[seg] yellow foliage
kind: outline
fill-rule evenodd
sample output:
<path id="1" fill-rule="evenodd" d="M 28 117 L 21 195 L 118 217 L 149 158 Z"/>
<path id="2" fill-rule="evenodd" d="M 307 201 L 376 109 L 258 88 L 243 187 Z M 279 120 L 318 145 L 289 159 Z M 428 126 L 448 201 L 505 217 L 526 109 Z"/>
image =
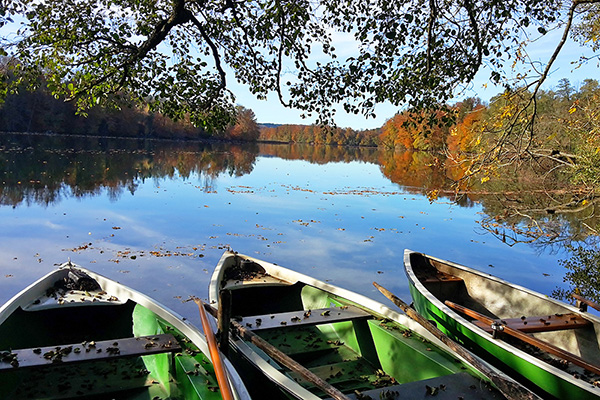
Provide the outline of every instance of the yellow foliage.
<path id="1" fill-rule="evenodd" d="M 438 199 L 439 195 L 439 190 L 437 189 L 429 191 L 426 194 L 429 201 L 432 202 L 436 201 Z"/>
<path id="2" fill-rule="evenodd" d="M 511 110 L 510 112 L 510 108 L 507 107 L 503 112 L 503 115 L 502 113 L 501 118 L 507 117 L 511 117 L 512 115 Z"/>

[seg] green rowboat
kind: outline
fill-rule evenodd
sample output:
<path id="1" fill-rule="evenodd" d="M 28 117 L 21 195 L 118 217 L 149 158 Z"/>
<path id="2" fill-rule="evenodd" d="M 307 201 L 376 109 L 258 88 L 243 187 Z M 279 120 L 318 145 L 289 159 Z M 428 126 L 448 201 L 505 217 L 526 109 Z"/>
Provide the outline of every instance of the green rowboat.
<path id="1" fill-rule="evenodd" d="M 123 285 L 68 262 L 43 277 L 19 293 L 0 308 L 0 399 L 7 399 L 146 399 L 221 399 L 204 335 L 195 327 L 173 312 L 146 296 Z M 235 399 L 250 398 L 241 379 L 227 360 L 225 366 Z"/>
<path id="2" fill-rule="evenodd" d="M 285 268 L 226 250 L 212 276 L 209 291 L 209 300 L 224 316 L 230 313 L 234 326 L 258 336 L 261 340 L 251 340 L 237 332 L 229 335 L 229 357 L 244 377 L 248 389 L 254 398 L 292 398 L 308 400 L 327 398 L 380 399 L 478 399 L 503 397 L 476 370 L 414 321 L 376 301 Z M 321 385 L 305 377 L 306 370 L 327 384 Z M 289 366 L 277 360 L 290 358 L 300 366 Z M 265 341 L 276 349 L 271 351 L 259 344 Z M 228 299 L 227 306 L 219 305 L 219 298 Z M 331 395 L 331 386 L 342 395 Z"/>
<path id="3" fill-rule="evenodd" d="M 405 250 L 404 263 L 415 308 L 421 315 L 437 324 L 438 328 L 466 347 L 546 398 L 573 399 L 597 399 L 600 395 L 600 326 L 600 319 L 596 316 L 536 292 L 464 266 L 409 250 Z"/>

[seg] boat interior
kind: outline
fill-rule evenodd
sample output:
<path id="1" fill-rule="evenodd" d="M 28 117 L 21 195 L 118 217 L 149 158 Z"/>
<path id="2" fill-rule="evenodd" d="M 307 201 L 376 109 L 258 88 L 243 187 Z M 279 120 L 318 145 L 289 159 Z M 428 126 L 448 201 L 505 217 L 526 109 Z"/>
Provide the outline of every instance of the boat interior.
<path id="1" fill-rule="evenodd" d="M 243 280 L 236 276 L 225 282 L 223 286 L 231 291 L 231 316 L 243 326 L 250 329 L 268 342 L 318 376 L 352 398 L 385 398 L 386 393 L 400 393 L 407 398 L 422 398 L 429 388 L 434 392 L 444 388 L 441 398 L 470 398 L 474 395 L 489 394 L 489 388 L 471 375 L 464 372 L 464 366 L 450 355 L 433 349 L 431 344 L 417 334 L 395 322 L 374 315 L 351 301 L 302 282 L 290 283 L 261 273 Z M 319 397 L 327 397 L 321 389 L 306 381 L 299 374 L 287 370 L 282 366 L 278 366 L 279 370 Z M 258 348 L 252 348 L 273 365 L 279 365 Z M 248 389 L 253 392 L 252 383 L 246 382 Z"/>
<path id="2" fill-rule="evenodd" d="M 411 267 L 417 278 L 431 294 L 443 303 L 448 301 L 475 311 L 519 331 L 530 334 L 534 337 L 556 346 L 596 364 L 600 363 L 599 335 L 600 327 L 595 323 L 569 308 L 548 300 L 543 296 L 538 296 L 507 283 L 482 274 L 478 274 L 439 261 L 418 253 L 412 253 L 410 257 Z M 492 326 L 458 312 L 483 330 L 492 333 Z"/>

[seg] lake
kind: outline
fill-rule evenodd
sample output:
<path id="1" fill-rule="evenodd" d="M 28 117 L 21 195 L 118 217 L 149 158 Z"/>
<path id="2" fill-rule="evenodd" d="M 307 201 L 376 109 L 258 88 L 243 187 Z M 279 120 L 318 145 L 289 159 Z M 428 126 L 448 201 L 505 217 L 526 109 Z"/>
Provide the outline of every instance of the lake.
<path id="1" fill-rule="evenodd" d="M 547 294 L 564 285 L 565 268 L 558 263 L 569 256 L 561 246 L 503 242 L 481 224 L 492 208 L 485 196 L 464 198 L 458 203 L 447 197 L 432 198 L 425 193 L 436 185 L 448 185 L 446 176 L 436 176 L 430 162 L 415 170 L 405 167 L 401 158 L 415 160 L 418 155 L 388 157 L 374 149 L 277 145 L 232 145 L 212 143 L 187 143 L 25 135 L 0 135 L 0 303 L 3 303 L 27 285 L 68 259 L 145 293 L 198 323 L 196 305 L 184 301 L 193 295 L 206 299 L 211 272 L 226 248 L 273 262 L 388 303 L 371 284 L 375 280 L 409 302 L 410 297 L 401 259 L 405 247 L 473 267 Z"/>

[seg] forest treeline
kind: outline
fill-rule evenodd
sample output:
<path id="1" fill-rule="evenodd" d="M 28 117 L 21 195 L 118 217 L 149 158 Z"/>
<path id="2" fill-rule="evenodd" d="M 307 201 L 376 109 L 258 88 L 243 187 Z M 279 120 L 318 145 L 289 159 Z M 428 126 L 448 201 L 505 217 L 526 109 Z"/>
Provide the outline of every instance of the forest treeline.
<path id="1" fill-rule="evenodd" d="M 148 107 L 135 107 L 116 109 L 94 107 L 86 111 L 86 115 L 78 115 L 75 103 L 62 101 L 52 96 L 44 86 L 40 85 L 36 91 L 21 90 L 16 94 L 8 95 L 4 102 L 0 102 L 0 132 L 29 132 L 92 136 L 179 139 L 187 140 L 196 139 L 219 139 L 253 141 L 258 140 L 259 128 L 253 111 L 240 106 L 236 107 L 236 122 L 230 124 L 225 130 L 208 132 L 203 128 L 194 126 L 187 117 L 181 120 L 175 121 L 158 112 L 151 112 Z"/>
<path id="2" fill-rule="evenodd" d="M 524 88 L 507 91 L 494 97 L 486 105 L 479 98 L 468 98 L 448 108 L 418 112 L 400 112 L 385 123 L 379 138 L 381 147 L 411 151 L 432 151 L 441 153 L 453 164 L 448 169 L 449 176 L 455 181 L 478 172 L 478 178 L 485 182 L 493 176 L 505 174 L 503 164 L 519 168 L 518 157 L 522 157 L 524 149 L 541 175 L 559 167 L 572 183 L 594 189 L 600 187 L 600 83 L 594 79 L 586 79 L 576 88 L 566 79 L 562 79 L 553 90 L 539 90 L 532 102 L 531 93 Z M 483 158 L 487 158 L 486 168 L 477 169 Z M 515 159 L 510 159 L 512 150 Z"/>
<path id="3" fill-rule="evenodd" d="M 290 125 L 268 126 L 261 129 L 252 110 L 240 106 L 236 107 L 236 121 L 228 126 L 225 131 L 207 131 L 192 124 L 188 118 L 175 121 L 159 113 L 152 112 L 147 108 L 134 107 L 130 108 L 114 109 L 95 107 L 87 111 L 87 116 L 77 115 L 75 104 L 56 99 L 42 87 L 32 92 L 23 89 L 19 94 L 7 96 L 6 101 L 0 105 L 0 132 L 43 132 L 73 135 L 88 135 L 108 137 L 160 138 L 171 139 L 218 139 L 252 141 L 256 140 L 291 143 L 308 143 L 313 144 L 363 146 L 373 147 L 378 146 L 380 129 L 361 131 L 357 131 L 350 128 L 327 128 L 316 125 Z"/>
<path id="4" fill-rule="evenodd" d="M 500 129 L 507 122 L 506 117 L 510 117 L 523 104 L 518 104 L 519 99 L 527 96 L 515 96 L 513 92 L 519 89 L 500 94 L 492 98 L 488 104 L 483 104 L 479 98 L 468 98 L 451 106 L 452 124 L 442 124 L 448 111 L 436 110 L 418 113 L 408 112 L 400 112 L 384 124 L 380 138 L 382 146 L 390 148 L 401 148 L 407 150 L 438 150 L 447 149 L 451 152 L 472 152 L 483 142 L 495 143 L 495 132 L 505 132 Z M 568 79 L 562 79 L 554 90 L 540 90 L 536 97 L 536 121 L 534 139 L 542 146 L 547 139 L 546 147 L 575 149 L 578 135 L 582 133 L 579 129 L 585 124 L 591 128 L 597 125 L 598 115 L 592 113 L 593 109 L 597 110 L 600 103 L 600 85 L 596 79 L 585 79 L 578 89 L 572 86 Z M 583 135 L 580 139 L 586 139 L 588 135 Z M 431 121 L 439 122 L 432 125 Z"/>
<path id="5" fill-rule="evenodd" d="M 378 146 L 380 142 L 379 137 L 381 129 L 363 130 L 355 130 L 351 128 L 329 127 L 324 127 L 317 125 L 283 124 L 285 125 L 262 127 L 260 134 L 259 139 L 263 141 L 269 141 L 289 143 L 304 143 L 320 145 L 351 146 L 363 146 L 374 147 Z"/>

